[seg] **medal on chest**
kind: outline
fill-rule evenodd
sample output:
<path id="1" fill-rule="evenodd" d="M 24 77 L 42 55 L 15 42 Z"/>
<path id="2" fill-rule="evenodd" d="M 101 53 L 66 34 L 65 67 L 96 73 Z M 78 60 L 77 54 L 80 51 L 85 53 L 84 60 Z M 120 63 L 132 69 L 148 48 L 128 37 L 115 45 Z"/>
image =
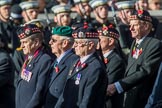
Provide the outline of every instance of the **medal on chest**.
<path id="1" fill-rule="evenodd" d="M 22 79 L 28 82 L 30 81 L 32 74 L 33 73 L 25 69 L 22 69 L 21 76 Z"/>
<path id="2" fill-rule="evenodd" d="M 75 84 L 78 85 L 80 84 L 81 76 L 80 72 L 79 74 L 78 72 L 75 82 Z"/>
<path id="3" fill-rule="evenodd" d="M 28 82 L 29 82 L 32 76 L 32 72 L 31 72 L 27 70 L 27 65 L 30 69 L 31 66 L 31 63 L 30 63 L 33 59 L 37 57 L 39 53 L 41 48 L 40 48 L 37 50 L 36 51 L 33 56 L 30 56 L 32 57 L 27 56 L 23 65 L 20 77 L 24 80 Z"/>

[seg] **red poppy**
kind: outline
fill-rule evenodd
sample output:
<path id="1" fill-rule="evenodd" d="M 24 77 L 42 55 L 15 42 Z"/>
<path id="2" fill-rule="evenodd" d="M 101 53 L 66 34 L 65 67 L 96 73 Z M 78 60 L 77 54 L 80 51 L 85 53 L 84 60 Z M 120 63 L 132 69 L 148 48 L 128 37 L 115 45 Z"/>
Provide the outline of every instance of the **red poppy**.
<path id="1" fill-rule="evenodd" d="M 142 47 L 139 51 L 139 55 L 143 54 L 142 53 Z"/>
<path id="2" fill-rule="evenodd" d="M 102 30 L 105 31 L 106 30 L 107 32 L 108 28 L 106 25 L 103 25 Z"/>
<path id="3" fill-rule="evenodd" d="M 59 69 L 57 65 L 55 68 L 55 72 L 58 73 L 59 71 Z"/>
<path id="4" fill-rule="evenodd" d="M 84 68 L 88 65 L 85 63 L 84 63 L 80 65 L 82 66 L 80 67 Z"/>
<path id="5" fill-rule="evenodd" d="M 84 23 L 83 29 L 84 27 L 85 29 L 88 28 L 88 24 L 89 23 L 85 22 Z"/>
<path id="6" fill-rule="evenodd" d="M 133 49 L 132 54 L 133 57 L 136 52 L 135 49 Z"/>
<path id="7" fill-rule="evenodd" d="M 142 15 L 143 14 L 143 10 L 139 10 L 137 11 L 139 15 Z"/>
<path id="8" fill-rule="evenodd" d="M 104 58 L 104 63 L 107 64 L 108 63 L 108 59 L 106 58 Z"/>

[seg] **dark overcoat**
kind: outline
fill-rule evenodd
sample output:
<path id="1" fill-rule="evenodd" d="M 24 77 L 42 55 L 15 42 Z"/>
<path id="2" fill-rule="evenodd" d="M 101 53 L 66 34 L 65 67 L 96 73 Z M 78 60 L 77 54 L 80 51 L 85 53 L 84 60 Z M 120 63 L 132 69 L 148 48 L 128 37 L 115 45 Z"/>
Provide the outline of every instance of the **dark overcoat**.
<path id="1" fill-rule="evenodd" d="M 0 108 L 15 108 L 15 94 L 14 79 L 14 75 L 13 66 L 12 59 L 10 57 L 4 50 L 0 49 Z"/>
<path id="2" fill-rule="evenodd" d="M 55 105 L 57 101 L 63 90 L 68 74 L 68 73 L 70 69 L 71 66 L 72 68 L 73 62 L 75 62 L 78 58 L 78 56 L 73 53 L 75 52 L 71 51 L 65 55 L 61 60 L 59 64 L 57 65 L 59 70 L 57 73 L 55 69 L 54 68 L 55 61 L 53 64 L 51 68 L 51 74 L 49 80 L 51 81 L 47 81 L 45 93 L 44 108 L 54 108 Z"/>
<path id="3" fill-rule="evenodd" d="M 96 54 L 91 55 L 80 67 L 76 68 L 76 62 L 75 64 L 70 71 L 69 74 L 64 90 L 57 103 L 55 108 L 104 108 L 106 91 L 107 85 L 107 78 L 104 65 L 100 60 L 98 57 L 99 56 L 95 53 Z"/>
<path id="4" fill-rule="evenodd" d="M 125 104 L 124 102 L 125 108 L 144 108 L 145 105 L 150 94 L 152 90 L 153 86 L 158 70 L 160 63 L 162 59 L 162 45 L 160 41 L 152 37 L 150 37 L 146 36 L 139 46 L 139 49 L 141 49 L 141 53 L 139 55 L 137 59 L 132 57 L 133 51 L 133 47 L 135 43 L 135 40 L 133 43 L 131 47 L 131 51 L 129 55 L 128 61 L 128 65 L 126 69 L 125 76 L 126 77 L 121 80 L 119 82 L 124 90 L 125 91 L 127 91 L 125 96 Z"/>
<path id="5" fill-rule="evenodd" d="M 111 55 L 108 55 L 105 61 L 106 67 L 106 71 L 108 78 L 109 82 L 108 80 L 109 84 L 111 84 L 123 78 L 124 76 L 124 75 L 126 68 L 126 63 L 123 61 L 126 61 L 122 59 L 118 53 L 114 50 L 109 54 Z M 123 100 L 124 99 L 123 94 L 116 94 L 110 97 L 107 97 L 107 108 L 122 108 Z M 119 104 L 116 104 L 117 103 Z"/>
<path id="6" fill-rule="evenodd" d="M 17 83 L 16 96 L 16 108 L 41 108 L 40 106 L 42 105 L 43 91 L 47 77 L 47 75 L 48 75 L 52 60 L 50 56 L 44 53 L 42 52 L 44 51 L 40 51 L 38 55 L 39 56 L 37 56 L 31 60 L 31 62 L 27 65 L 26 70 L 30 71 L 32 74 L 31 78 L 28 83 L 28 81 L 24 80 L 19 76 Z"/>
<path id="7" fill-rule="evenodd" d="M 158 74 L 156 78 L 155 84 L 154 85 L 153 90 L 149 97 L 147 104 L 146 104 L 145 108 L 161 108 L 162 106 L 162 92 L 161 94 L 162 86 L 162 62 L 159 68 L 158 73 Z"/>

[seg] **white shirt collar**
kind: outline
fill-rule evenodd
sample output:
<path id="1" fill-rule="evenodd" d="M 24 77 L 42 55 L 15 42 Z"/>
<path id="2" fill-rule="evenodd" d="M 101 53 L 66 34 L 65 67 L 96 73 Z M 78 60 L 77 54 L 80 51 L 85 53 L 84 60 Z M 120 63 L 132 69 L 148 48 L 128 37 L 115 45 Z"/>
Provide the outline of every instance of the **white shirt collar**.
<path id="1" fill-rule="evenodd" d="M 113 52 L 113 51 L 114 50 L 111 50 L 107 52 L 103 55 L 105 59 L 107 57 Z"/>
<path id="2" fill-rule="evenodd" d="M 88 54 L 90 55 L 85 56 L 82 58 L 80 58 L 81 63 L 84 63 L 93 53 Z"/>
<path id="3" fill-rule="evenodd" d="M 60 55 L 61 56 L 57 58 L 57 62 L 59 63 L 65 55 L 71 51 L 73 49 L 70 49 L 64 52 L 64 53 Z"/>
<path id="4" fill-rule="evenodd" d="M 145 36 L 141 38 L 142 39 L 136 40 L 136 42 L 139 46 L 140 45 L 142 41 L 147 37 Z"/>

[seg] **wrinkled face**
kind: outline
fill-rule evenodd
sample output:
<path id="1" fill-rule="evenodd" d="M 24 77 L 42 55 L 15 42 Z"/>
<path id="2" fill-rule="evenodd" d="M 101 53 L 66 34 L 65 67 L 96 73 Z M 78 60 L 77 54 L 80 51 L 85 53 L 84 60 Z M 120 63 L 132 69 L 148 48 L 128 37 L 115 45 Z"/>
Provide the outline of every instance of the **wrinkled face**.
<path id="1" fill-rule="evenodd" d="M 133 38 L 141 39 L 147 30 L 146 26 L 144 25 L 147 25 L 141 22 L 139 21 L 141 20 L 130 20 L 130 30 L 132 35 L 132 39 Z"/>
<path id="2" fill-rule="evenodd" d="M 106 51 L 109 47 L 109 45 L 110 41 L 108 37 L 103 36 L 99 36 L 100 42 L 100 44 L 102 51 Z"/>
<path id="3" fill-rule="evenodd" d="M 35 42 L 33 41 L 29 38 L 25 38 L 20 40 L 21 44 L 21 48 L 23 49 L 23 52 L 25 55 L 32 54 L 35 52 Z"/>
<path id="4" fill-rule="evenodd" d="M 5 6 L 1 6 L 0 9 L 0 17 L 7 19 L 10 17 L 10 12 L 11 6 L 9 5 L 3 5 Z"/>
<path id="5" fill-rule="evenodd" d="M 50 39 L 49 43 L 51 47 L 53 55 L 54 53 L 58 58 L 61 54 L 61 52 L 63 41 L 60 37 L 61 36 L 56 35 L 52 35 L 51 37 L 51 41 Z"/>
<path id="6" fill-rule="evenodd" d="M 103 6 L 98 6 L 96 9 L 96 11 L 100 18 L 104 19 L 107 18 L 108 14 L 108 10 L 107 5 L 101 5 Z"/>
<path id="7" fill-rule="evenodd" d="M 37 18 L 39 11 L 38 13 L 38 9 L 27 9 L 29 10 L 23 11 L 22 17 L 23 15 L 25 22 L 29 22 L 29 21 Z"/>
<path id="8" fill-rule="evenodd" d="M 57 25 L 62 26 L 66 26 L 70 25 L 71 20 L 70 13 L 59 13 L 58 15 L 57 13 L 56 19 Z"/>
<path id="9" fill-rule="evenodd" d="M 87 40 L 81 39 L 75 39 L 74 46 L 75 51 L 76 55 L 77 55 L 81 57 L 86 56 L 89 50 L 89 44 L 90 44 Z"/>
<path id="10" fill-rule="evenodd" d="M 160 0 L 152 0 L 149 4 L 149 9 L 154 10 L 160 10 L 160 9 L 162 6 L 162 1 Z"/>

